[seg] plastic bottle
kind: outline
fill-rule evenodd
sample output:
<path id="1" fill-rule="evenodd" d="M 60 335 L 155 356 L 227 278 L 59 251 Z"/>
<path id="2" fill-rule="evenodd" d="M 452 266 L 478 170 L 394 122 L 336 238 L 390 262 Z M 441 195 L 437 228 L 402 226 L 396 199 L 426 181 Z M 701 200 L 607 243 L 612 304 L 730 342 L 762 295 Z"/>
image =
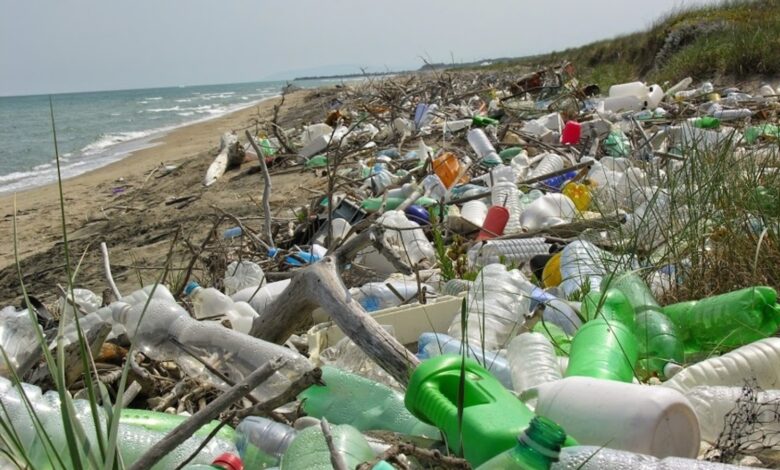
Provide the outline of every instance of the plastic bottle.
<path id="1" fill-rule="evenodd" d="M 14 307 L 10 306 L 0 310 L 0 346 L 3 350 L 4 355 L 0 353 L 0 376 L 10 377 L 12 368 L 18 373 L 24 373 L 31 367 L 40 355 L 36 329 L 40 330 L 38 323 L 34 321 L 27 309 L 16 311 Z M 7 355 L 9 362 L 4 361 Z"/>
<path id="2" fill-rule="evenodd" d="M 448 280 L 442 288 L 441 293 L 445 295 L 458 295 L 462 292 L 465 292 L 469 290 L 474 283 L 471 281 L 460 279 L 452 279 Z"/>
<path id="3" fill-rule="evenodd" d="M 418 420 L 404 406 L 404 397 L 399 393 L 379 383 L 328 365 L 322 367 L 324 386 L 312 386 L 301 393 L 298 398 L 303 401 L 303 409 L 308 415 L 320 418 L 325 418 L 330 422 L 336 424 L 348 424 L 360 431 L 383 430 L 400 433 L 405 435 L 438 438 L 439 434 L 437 429 Z"/>
<path id="4" fill-rule="evenodd" d="M 469 128 L 472 124 L 472 119 L 459 119 L 461 120 L 447 121 L 445 120 L 443 124 L 442 131 L 444 133 L 452 133 L 457 132 L 461 130 Z"/>
<path id="5" fill-rule="evenodd" d="M 320 426 L 312 426 L 300 431 L 288 448 L 281 460 L 280 470 L 332 470 L 331 455 L 326 441 Z M 348 425 L 338 425 L 331 427 L 334 448 L 341 456 L 347 468 L 354 469 L 360 464 L 373 459 L 374 454 L 364 436 L 356 429 Z"/>
<path id="6" fill-rule="evenodd" d="M 143 305 L 130 306 L 120 303 L 114 306 L 113 315 L 114 321 L 122 323 L 140 351 L 155 360 L 174 360 L 188 375 L 199 376 L 225 390 L 229 386 L 209 373 L 200 362 L 181 350 L 177 343 L 182 345 L 234 382 L 238 382 L 264 364 L 277 357 L 285 358 L 288 362 L 253 392 L 258 398 L 274 396 L 287 388 L 291 382 L 313 367 L 308 359 L 291 350 L 221 326 L 213 322 L 200 322 L 190 317 L 184 309 L 176 304 L 151 300 L 140 324 Z"/>
<path id="7" fill-rule="evenodd" d="M 668 305 L 662 310 L 675 324 L 679 330 L 687 351 L 698 351 L 708 353 L 719 350 L 726 350 L 756 341 L 774 334 L 780 325 L 780 307 L 777 302 L 777 292 L 770 287 L 758 286 L 739 290 L 699 300 Z"/>
<path id="8" fill-rule="evenodd" d="M 685 78 L 668 89 L 665 94 L 667 96 L 674 96 L 677 92 L 685 89 L 690 86 L 693 80 L 690 76 Z"/>
<path id="9" fill-rule="evenodd" d="M 231 262 L 226 269 L 223 283 L 226 295 L 231 296 L 237 292 L 247 287 L 261 285 L 265 285 L 266 281 L 264 272 L 260 266 L 253 262 L 245 260 Z M 343 219 L 334 219 L 336 220 L 343 221 Z"/>
<path id="10" fill-rule="evenodd" d="M 519 216 L 520 212 L 519 203 L 519 197 L 517 187 L 514 182 L 506 181 L 502 181 L 494 184 L 491 189 L 492 193 L 491 201 L 493 206 L 503 206 L 508 210 L 509 214 L 507 222 L 503 230 L 503 234 L 512 234 L 520 231 Z"/>
<path id="11" fill-rule="evenodd" d="M 564 167 L 564 159 L 559 155 L 552 153 L 544 153 L 534 158 L 540 161 L 526 176 L 526 179 L 536 178 L 556 171 L 562 170 Z"/>
<path id="12" fill-rule="evenodd" d="M 512 382 L 509 365 L 506 356 L 500 351 L 484 351 L 480 348 L 476 348 L 472 346 L 464 345 L 460 341 L 445 334 L 435 333 L 422 333 L 418 340 L 418 351 L 417 356 L 420 360 L 424 360 L 441 355 L 462 355 L 464 351 L 464 346 L 467 357 L 474 359 L 486 369 L 504 385 L 508 389 L 512 389 Z"/>
<path id="13" fill-rule="evenodd" d="M 88 289 L 74 288 L 72 294 L 68 291 L 68 297 L 71 301 L 66 301 L 65 297 L 60 297 L 58 305 L 61 317 L 68 318 L 72 318 L 74 311 L 72 302 L 79 306 L 80 314 L 88 314 L 94 312 L 100 308 L 102 304 L 102 299 Z"/>
<path id="14" fill-rule="evenodd" d="M 642 97 L 648 95 L 649 91 L 647 86 L 643 82 L 638 81 L 634 82 L 612 85 L 609 89 L 609 97 L 631 96 Z"/>
<path id="15" fill-rule="evenodd" d="M 467 139 L 470 145 L 480 159 L 479 163 L 483 166 L 491 167 L 501 163 L 501 159 L 497 154 L 495 149 L 485 133 L 482 129 L 470 129 L 467 134 Z"/>
<path id="16" fill-rule="evenodd" d="M 679 392 L 662 387 L 650 386 L 584 377 L 568 377 L 558 381 L 541 384 L 522 396 L 523 400 L 532 395 L 536 400 L 535 414 L 546 417 L 562 425 L 572 437 L 582 444 L 603 446 L 661 457 L 671 456 L 696 458 L 700 447 L 699 425 L 696 415 L 685 397 Z"/>
<path id="17" fill-rule="evenodd" d="M 17 388 L 8 380 L 0 377 L 0 418 L 6 423 L 11 424 L 27 454 L 31 459 L 31 468 L 42 469 L 54 468 L 43 445 L 42 437 L 37 433 L 33 418 Z M 158 427 L 148 424 L 142 419 L 145 415 L 154 421 L 169 415 L 141 410 L 123 409 L 118 429 L 118 450 L 125 464 L 130 465 L 143 455 L 148 448 L 163 438 L 173 427 Z M 28 384 L 20 384 L 32 408 L 54 447 L 53 451 L 58 453 L 66 464 L 70 461 L 68 447 L 63 429 L 59 395 L 54 390 L 43 394 L 38 387 Z M 174 468 L 197 449 L 216 424 L 212 422 L 199 430 L 191 437 L 167 455 L 153 468 L 158 470 Z M 224 452 L 234 452 L 235 448 L 232 443 L 232 430 L 228 427 L 219 432 L 194 459 L 194 463 L 208 463 Z M 76 418 L 81 422 L 91 446 L 96 451 L 98 444 L 89 403 L 85 400 L 75 399 L 73 403 L 76 411 Z M 171 423 L 179 423 L 187 418 L 170 415 Z M 99 407 L 100 420 L 104 423 L 108 422 L 103 409 Z"/>
<path id="18" fill-rule="evenodd" d="M 743 386 L 746 380 L 756 380 L 755 385 L 764 389 L 775 389 L 780 388 L 780 338 L 772 338 L 760 340 L 734 350 L 721 356 L 708 359 L 689 366 L 685 368 L 662 385 L 673 388 L 684 393 L 697 386 Z"/>
<path id="19" fill-rule="evenodd" d="M 608 286 L 619 290 L 624 294 L 633 307 L 636 314 L 636 338 L 639 343 L 640 368 L 644 371 L 664 377 L 667 364 L 682 364 L 684 360 L 684 347 L 676 326 L 664 313 L 654 298 L 650 289 L 638 275 L 629 272 L 620 274 L 603 280 L 602 285 L 604 289 Z"/>
<path id="20" fill-rule="evenodd" d="M 532 419 L 528 428 L 518 438 L 517 446 L 500 454 L 481 465 L 477 470 L 548 470 L 553 462 L 557 461 L 559 452 L 566 439 L 566 431 L 554 422 L 541 416 L 537 416 Z"/>
<path id="21" fill-rule="evenodd" d="M 533 311 L 539 306 L 543 307 L 543 320 L 560 328 L 567 334 L 572 335 L 581 326 L 582 322 L 579 316 L 571 304 L 563 300 L 535 285 L 527 280 L 521 281 L 521 288 L 526 295 L 531 299 L 530 310 Z"/>
<path id="22" fill-rule="evenodd" d="M 522 211 L 519 220 L 520 225 L 524 231 L 531 231 L 549 227 L 558 224 L 571 222 L 576 216 L 577 210 L 573 201 L 563 194 L 557 193 L 551 193 L 543 196 L 535 200 Z"/>
<path id="23" fill-rule="evenodd" d="M 600 317 L 612 321 L 618 321 L 633 330 L 636 326 L 635 312 L 633 307 L 626 296 L 620 290 L 613 288 L 609 288 L 603 292 L 593 291 L 590 292 L 583 298 L 581 312 L 587 321 Z"/>
<path id="24" fill-rule="evenodd" d="M 285 280 L 269 283 L 264 286 L 255 285 L 245 288 L 230 297 L 236 302 L 247 302 L 256 312 L 261 313 L 275 300 L 283 293 L 290 283 L 289 279 Z"/>
<path id="25" fill-rule="evenodd" d="M 298 434 L 297 430 L 285 424 L 277 422 L 267 418 L 258 416 L 250 416 L 243 419 L 236 429 L 236 447 L 247 469 L 264 468 L 277 465 L 288 447 Z"/>
<path id="26" fill-rule="evenodd" d="M 730 470 L 745 469 L 743 467 L 700 460 L 670 457 L 660 460 L 652 456 L 617 450 L 599 446 L 574 446 L 561 449 L 558 462 L 552 464 L 552 470 L 649 470 Z"/>
<path id="27" fill-rule="evenodd" d="M 406 215 L 400 211 L 387 211 L 382 216 L 377 219 L 377 223 L 385 228 L 383 239 L 384 245 L 390 247 L 399 258 L 411 266 L 415 266 L 421 261 L 425 259 L 435 260 L 435 253 L 433 247 L 418 224 L 407 219 Z"/>
<path id="28" fill-rule="evenodd" d="M 133 305 L 140 303 L 145 303 L 150 296 L 151 295 L 153 299 L 176 303 L 175 299 L 166 286 L 161 284 L 151 284 L 153 285 L 148 285 L 130 294 L 124 296 L 118 300 L 123 303 Z"/>
<path id="29" fill-rule="evenodd" d="M 406 407 L 417 417 L 436 426 L 446 435 L 448 447 L 457 454 L 462 454 L 471 465 L 477 467 L 500 453 L 513 447 L 517 441 L 517 436 L 527 428 L 534 415 L 532 411 L 505 388 L 489 373 L 472 359 L 455 356 L 443 355 L 425 361 L 415 369 L 408 385 L 405 400 Z M 458 391 L 461 384 L 464 388 L 462 414 L 458 409 Z M 461 381 L 461 367 L 465 368 L 466 379 Z M 574 445 L 574 440 L 567 440 L 568 445 Z"/>
<path id="30" fill-rule="evenodd" d="M 562 281 L 560 286 L 568 297 L 578 291 L 598 291 L 603 277 L 607 272 L 606 264 L 612 264 L 613 257 L 607 252 L 600 249 L 588 241 L 582 240 L 576 240 L 567 245 L 562 251 L 560 261 L 560 269 Z"/>
<path id="31" fill-rule="evenodd" d="M 496 127 L 499 123 L 499 121 L 486 116 L 476 115 L 472 117 L 472 124 L 476 127 L 484 127 L 492 125 Z"/>
<path id="32" fill-rule="evenodd" d="M 529 332 L 518 335 L 510 342 L 507 354 L 510 366 L 512 384 L 512 388 L 519 394 L 529 389 L 545 383 L 561 380 L 562 376 L 554 349 L 550 341 L 541 333 Z"/>
<path id="33" fill-rule="evenodd" d="M 412 283 L 396 281 L 389 282 L 374 282 L 365 284 L 360 287 L 354 298 L 357 300 L 366 311 L 372 312 L 400 305 L 406 301 L 415 298 L 418 294 L 418 287 L 416 283 Z M 427 288 L 428 293 L 434 290 L 431 287 L 421 283 L 420 289 Z M 386 284 L 390 284 L 401 297 L 400 299 Z"/>
<path id="34" fill-rule="evenodd" d="M 196 319 L 221 319 L 223 316 L 229 320 L 233 329 L 247 334 L 251 329 L 253 321 L 257 314 L 251 306 L 245 302 L 234 302 L 231 298 L 214 288 L 204 288 L 200 286 L 192 280 L 185 288 L 184 293 L 191 299 L 193 307 L 193 312 Z"/>
<path id="35" fill-rule="evenodd" d="M 625 382 L 631 382 L 635 374 L 634 370 L 639 354 L 637 340 L 630 328 L 617 321 L 599 317 L 584 324 L 577 332 L 572 341 L 568 367 L 565 374 L 566 377 L 581 376 Z"/>
<path id="36" fill-rule="evenodd" d="M 502 264 L 491 264 L 482 268 L 466 298 L 466 321 L 467 331 L 463 331 L 461 323 L 461 312 L 456 315 L 447 332 L 452 337 L 463 340 L 463 337 L 473 347 L 492 351 L 504 347 L 524 322 L 524 317 L 529 311 L 530 300 L 524 295 L 521 284 L 525 277 L 517 270 L 509 270 Z"/>
<path id="37" fill-rule="evenodd" d="M 517 266 L 527 263 L 532 258 L 537 255 L 549 253 L 550 247 L 544 238 L 528 238 L 524 239 L 489 240 L 476 243 L 468 251 L 467 258 L 471 267 L 478 267 L 501 262 Z"/>
<path id="38" fill-rule="evenodd" d="M 751 390 L 744 387 L 714 386 L 700 386 L 689 390 L 685 395 L 695 411 L 699 421 L 702 439 L 711 443 L 716 443 L 727 423 L 726 416 L 736 408 L 740 402 L 747 406 L 753 416 L 750 422 L 750 427 L 740 434 L 745 437 L 754 433 L 759 433 L 763 436 L 762 447 L 777 447 L 780 442 L 780 422 L 777 418 L 777 407 L 780 402 L 780 390 L 751 391 L 755 394 L 750 396 L 745 393 Z"/>
<path id="39" fill-rule="evenodd" d="M 657 107 L 664 98 L 665 94 L 661 87 L 657 84 L 654 84 L 648 87 L 648 108 L 652 109 Z"/>

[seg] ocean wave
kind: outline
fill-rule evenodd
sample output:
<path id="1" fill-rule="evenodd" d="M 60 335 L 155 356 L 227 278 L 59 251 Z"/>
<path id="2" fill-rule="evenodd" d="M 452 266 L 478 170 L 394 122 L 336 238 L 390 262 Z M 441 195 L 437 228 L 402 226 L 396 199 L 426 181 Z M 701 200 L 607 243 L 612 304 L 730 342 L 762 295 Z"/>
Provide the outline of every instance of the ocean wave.
<path id="1" fill-rule="evenodd" d="M 194 115 L 195 113 L 191 111 L 187 112 L 182 112 L 176 114 L 179 116 L 186 117 Z"/>
<path id="2" fill-rule="evenodd" d="M 157 96 L 159 97 L 150 97 L 144 98 L 145 100 L 154 101 L 162 100 L 164 98 Z"/>
<path id="3" fill-rule="evenodd" d="M 191 102 L 192 100 L 192 98 L 186 98 L 184 99 L 176 99 L 175 102 L 182 103 Z"/>
<path id="4" fill-rule="evenodd" d="M 84 155 L 93 155 L 100 152 L 113 145 L 131 140 L 136 139 L 149 135 L 154 131 L 140 131 L 136 132 L 122 132 L 111 134 L 104 134 L 97 140 L 89 144 L 81 149 L 81 153 Z"/>

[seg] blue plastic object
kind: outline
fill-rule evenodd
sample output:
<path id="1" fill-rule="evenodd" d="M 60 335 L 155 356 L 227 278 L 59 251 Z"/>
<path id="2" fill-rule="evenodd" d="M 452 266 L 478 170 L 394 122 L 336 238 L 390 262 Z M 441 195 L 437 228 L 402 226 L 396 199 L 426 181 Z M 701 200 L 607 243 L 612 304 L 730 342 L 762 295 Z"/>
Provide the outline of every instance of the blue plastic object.
<path id="1" fill-rule="evenodd" d="M 201 286 L 196 282 L 194 281 L 190 281 L 186 286 L 184 292 L 185 295 L 188 296 L 190 295 L 192 291 Z"/>
<path id="2" fill-rule="evenodd" d="M 408 206 L 404 211 L 408 219 L 417 223 L 420 225 L 429 225 L 430 221 L 429 215 L 428 211 L 424 208 L 418 205 L 413 205 Z"/>

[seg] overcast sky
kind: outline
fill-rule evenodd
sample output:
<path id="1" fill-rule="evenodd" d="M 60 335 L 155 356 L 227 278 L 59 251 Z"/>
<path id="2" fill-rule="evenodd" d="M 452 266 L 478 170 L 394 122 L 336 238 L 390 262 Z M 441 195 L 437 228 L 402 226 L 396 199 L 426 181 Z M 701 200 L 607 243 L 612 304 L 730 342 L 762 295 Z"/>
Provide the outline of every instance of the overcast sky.
<path id="1" fill-rule="evenodd" d="M 416 68 L 423 64 L 420 56 L 435 62 L 468 61 L 493 57 L 520 56 L 558 50 L 648 27 L 659 16 L 682 5 L 707 3 L 711 0 L 655 0 L 649 3 L 630 0 L 404 0 L 382 1 L 360 0 L 131 0 L 0 0 L 0 96 L 9 95 L 255 81 L 332 70 L 328 66 L 341 65 L 396 69 Z"/>

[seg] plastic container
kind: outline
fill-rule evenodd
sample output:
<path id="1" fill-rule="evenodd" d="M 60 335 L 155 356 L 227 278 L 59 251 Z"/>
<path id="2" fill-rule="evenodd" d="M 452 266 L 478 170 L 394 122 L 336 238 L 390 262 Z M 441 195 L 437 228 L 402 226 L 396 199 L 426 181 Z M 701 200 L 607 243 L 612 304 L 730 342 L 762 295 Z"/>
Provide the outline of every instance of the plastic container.
<path id="1" fill-rule="evenodd" d="M 702 440 L 715 444 L 727 424 L 727 415 L 737 408 L 739 402 L 750 411 L 753 415 L 746 428 L 740 432 L 740 436 L 748 442 L 761 442 L 762 447 L 778 447 L 780 443 L 780 422 L 777 418 L 777 405 L 780 401 L 780 390 L 773 390 L 759 391 L 737 386 L 733 387 L 725 386 L 704 386 L 695 387 L 686 393 L 686 397 L 695 411 L 699 421 Z"/>
<path id="2" fill-rule="evenodd" d="M 536 397 L 536 413 L 561 424 L 573 438 L 582 444 L 602 446 L 660 457 L 672 456 L 693 458 L 697 456 L 700 444 L 698 420 L 691 406 L 681 393 L 661 387 L 649 386 L 583 377 L 568 377 L 561 380 L 540 385 L 527 394 Z"/>
<path id="3" fill-rule="evenodd" d="M 523 291 L 522 283 L 525 279 L 518 270 L 508 270 L 503 264 L 491 264 L 482 268 L 466 298 L 466 331 L 463 331 L 462 320 L 460 311 L 455 317 L 447 332 L 452 337 L 466 342 L 473 347 L 492 351 L 505 347 L 512 336 L 516 335 L 520 327 L 525 321 L 524 317 L 529 311 L 530 301 Z"/>
<path id="4" fill-rule="evenodd" d="M 561 143 L 565 145 L 574 145 L 578 143 L 580 139 L 582 130 L 581 124 L 575 121 L 568 121 L 564 126 L 561 136 Z"/>
<path id="5" fill-rule="evenodd" d="M 266 281 L 265 274 L 260 266 L 253 262 L 245 260 L 231 262 L 226 269 L 223 283 L 226 295 L 231 296 L 244 288 L 252 286 L 265 285 Z"/>
<path id="6" fill-rule="evenodd" d="M 653 84 L 647 88 L 648 94 L 648 103 L 647 107 L 653 109 L 657 107 L 664 98 L 665 94 L 661 87 L 657 84 Z"/>
<path id="7" fill-rule="evenodd" d="M 486 204 L 479 200 L 473 200 L 465 203 L 461 208 L 461 217 L 477 227 L 482 227 L 488 213 L 488 208 Z"/>
<path id="8" fill-rule="evenodd" d="M 418 294 L 418 285 L 414 283 L 399 281 L 391 281 L 387 282 L 374 282 L 365 284 L 359 288 L 354 297 L 366 311 L 372 312 L 400 305 L 406 301 L 416 298 Z M 434 291 L 431 287 L 425 284 L 421 284 L 419 289 L 427 289 L 428 292 Z M 388 286 L 389 283 L 402 298 L 400 298 Z"/>
<path id="9" fill-rule="evenodd" d="M 495 149 L 485 133 L 482 129 L 470 129 L 467 134 L 467 139 L 470 145 L 480 159 L 480 165 L 491 167 L 501 163 L 501 159 L 497 154 Z"/>
<path id="10" fill-rule="evenodd" d="M 254 390 L 253 394 L 260 399 L 276 395 L 287 388 L 291 382 L 313 367 L 308 359 L 289 349 L 221 326 L 213 322 L 200 322 L 190 317 L 186 311 L 177 304 L 151 300 L 142 319 L 143 305 L 131 306 L 119 303 L 113 305 L 113 319 L 126 327 L 129 336 L 139 350 L 154 360 L 174 360 L 188 375 L 201 378 L 223 389 L 231 387 L 211 374 L 201 363 L 175 345 L 172 340 L 184 345 L 190 353 L 198 356 L 227 378 L 237 382 L 256 370 L 259 366 L 277 357 L 288 359 L 286 365 Z"/>
<path id="11" fill-rule="evenodd" d="M 510 342 L 507 353 L 510 367 L 513 390 L 519 394 L 529 389 L 550 382 L 561 380 L 562 376 L 553 345 L 542 333 L 529 332 L 518 335 Z"/>
<path id="12" fill-rule="evenodd" d="M 432 164 L 433 170 L 440 179 L 444 186 L 448 189 L 454 186 L 456 182 L 466 183 L 468 179 L 464 181 L 461 173 L 463 169 L 461 164 L 456 155 L 449 152 L 445 152 L 433 160 Z"/>
<path id="13" fill-rule="evenodd" d="M 445 334 L 437 333 L 422 333 L 417 341 L 418 349 L 417 357 L 421 360 L 423 360 L 442 355 L 461 355 L 465 352 L 468 357 L 474 359 L 486 369 L 504 385 L 508 389 L 512 389 L 512 381 L 509 364 L 505 355 L 500 351 L 483 351 L 481 348 L 465 345 L 458 340 Z"/>
<path id="14" fill-rule="evenodd" d="M 269 283 L 263 286 L 255 285 L 247 287 L 232 295 L 231 298 L 236 302 L 242 301 L 248 303 L 254 310 L 260 314 L 275 300 L 281 295 L 290 284 L 290 279 Z"/>
<path id="15" fill-rule="evenodd" d="M 324 386 L 312 386 L 301 393 L 298 398 L 303 401 L 303 409 L 308 415 L 320 418 L 325 418 L 330 422 L 336 424 L 348 424 L 360 431 L 382 430 L 400 433 L 405 435 L 426 437 L 435 439 L 439 437 L 439 430 L 422 422 L 410 414 L 404 406 L 404 397 L 399 393 L 379 383 L 328 365 L 322 367 Z"/>
<path id="16" fill-rule="evenodd" d="M 489 373 L 472 359 L 443 355 L 425 361 L 415 369 L 407 388 L 405 400 L 406 407 L 417 417 L 438 427 L 445 434 L 448 447 L 454 452 L 465 457 L 472 466 L 476 467 L 516 445 L 518 435 L 527 428 L 534 415 L 530 410 Z M 464 388 L 462 414 L 459 418 L 458 403 L 458 390 L 461 384 Z M 461 369 L 462 365 L 467 373 L 465 381 L 461 382 Z"/>
<path id="17" fill-rule="evenodd" d="M 236 447 L 247 469 L 264 468 L 277 465 L 290 444 L 299 432 L 290 426 L 259 416 L 250 416 L 243 419 L 236 429 Z"/>
<path id="18" fill-rule="evenodd" d="M 546 175 L 553 172 L 563 170 L 565 162 L 562 156 L 552 153 L 544 153 L 534 158 L 540 162 L 526 175 L 525 179 L 531 179 Z"/>
<path id="19" fill-rule="evenodd" d="M 589 292 L 584 298 L 582 302 L 581 312 L 586 321 L 589 321 L 599 317 L 604 318 L 610 321 L 618 321 L 633 330 L 636 326 L 635 312 L 633 307 L 626 296 L 620 290 L 613 288 L 609 288 L 603 292 L 593 291 Z"/>
<path id="20" fill-rule="evenodd" d="M 435 260 L 435 253 L 432 244 L 429 242 L 419 224 L 409 220 L 403 212 L 399 211 L 387 211 L 382 216 L 377 219 L 376 223 L 384 227 L 383 244 L 393 250 L 398 258 L 411 266 L 415 266 L 421 261 L 426 259 Z"/>
<path id="21" fill-rule="evenodd" d="M 478 241 L 491 239 L 503 235 L 506 226 L 510 218 L 510 212 L 506 207 L 500 206 L 491 206 L 488 210 L 480 231 L 477 237 Z"/>
<path id="22" fill-rule="evenodd" d="M 221 320 L 223 317 L 230 321 L 231 328 L 246 334 L 251 330 L 254 319 L 258 316 L 256 311 L 246 302 L 234 302 L 231 298 L 224 294 L 213 288 L 203 288 L 194 282 L 190 282 L 186 287 L 184 293 L 191 299 L 193 307 L 193 312 L 196 319 L 204 319 Z"/>
<path id="23" fill-rule="evenodd" d="M 635 374 L 634 370 L 639 354 L 637 339 L 629 328 L 618 321 L 601 318 L 597 318 L 586 323 L 578 330 L 572 341 L 568 367 L 565 373 L 565 377 L 580 376 L 631 383 Z"/>
<path id="24" fill-rule="evenodd" d="M 503 206 L 508 210 L 509 216 L 503 231 L 504 234 L 512 234 L 520 231 L 520 225 L 518 217 L 520 214 L 519 192 L 515 183 L 508 181 L 502 181 L 494 184 L 491 189 L 492 193 L 491 201 L 493 206 Z"/>
<path id="25" fill-rule="evenodd" d="M 16 311 L 14 307 L 10 306 L 0 310 L 0 345 L 4 354 L 0 354 L 0 376 L 11 377 L 13 370 L 20 374 L 25 373 L 37 360 L 40 356 L 41 351 L 38 345 L 38 336 L 35 331 L 40 329 L 38 323 L 33 318 L 28 310 Z"/>
<path id="26" fill-rule="evenodd" d="M 610 253 L 602 250 L 586 240 L 575 240 L 567 245 L 561 252 L 560 263 L 561 282 L 560 286 L 566 295 L 570 296 L 584 287 L 587 291 L 598 291 L 603 277 L 607 272 L 607 264 L 611 265 L 613 259 Z"/>
<path id="27" fill-rule="evenodd" d="M 563 185 L 561 192 L 572 200 L 577 210 L 581 212 L 587 210 L 590 206 L 592 200 L 591 187 L 588 185 L 571 181 Z"/>
<path id="28" fill-rule="evenodd" d="M 609 97 L 631 96 L 642 97 L 648 95 L 649 91 L 647 86 L 643 82 L 637 81 L 636 82 L 632 82 L 613 85 L 609 88 Z"/>
<path id="29" fill-rule="evenodd" d="M 599 446 L 572 446 L 561 450 L 558 462 L 552 464 L 552 470 L 649 470 L 731 470 L 744 469 L 744 467 L 699 460 L 674 457 L 668 457 L 660 460 L 652 456 L 617 450 Z"/>
<path id="30" fill-rule="evenodd" d="M 448 121 L 444 121 L 442 128 L 442 133 L 452 133 L 457 132 L 461 130 L 469 128 L 472 124 L 472 119 L 462 119 L 460 120 Z"/>
<path id="31" fill-rule="evenodd" d="M 517 445 L 513 448 L 498 455 L 480 466 L 476 470 L 547 470 L 553 462 L 557 461 L 560 450 L 566 439 L 566 432 L 556 423 L 543 417 L 535 416 L 526 431 L 518 437 Z"/>
<path id="32" fill-rule="evenodd" d="M 663 383 L 664 386 L 673 388 L 684 393 L 697 386 L 743 386 L 746 380 L 755 380 L 755 385 L 764 389 L 775 389 L 780 388 L 780 338 L 772 338 L 760 340 L 734 350 L 722 356 L 708 359 L 689 366 L 676 374 L 669 380 Z"/>
<path id="33" fill-rule="evenodd" d="M 326 441 L 320 426 L 311 426 L 299 432 L 286 451 L 281 461 L 280 470 L 332 470 L 331 455 Z M 338 425 L 331 427 L 334 448 L 341 456 L 347 468 L 354 469 L 360 464 L 373 459 L 374 454 L 364 436 L 356 429 L 348 425 Z"/>
<path id="34" fill-rule="evenodd" d="M 777 292 L 770 287 L 758 286 L 739 290 L 695 301 L 684 302 L 670 305 L 663 308 L 663 312 L 672 320 L 679 330 L 687 352 L 703 352 L 708 354 L 715 351 L 732 349 L 773 335 L 780 325 L 780 307 L 777 303 Z"/>
<path id="35" fill-rule="evenodd" d="M 502 262 L 510 264 L 514 266 L 519 266 L 528 262 L 535 256 L 549 253 L 550 247 L 544 238 L 527 238 L 525 239 L 489 240 L 476 243 L 469 250 L 467 254 L 469 266 L 474 267 L 480 267 Z"/>
<path id="36" fill-rule="evenodd" d="M 640 111 L 647 108 L 649 103 L 646 98 L 641 98 L 637 96 L 629 95 L 624 96 L 608 97 L 602 101 L 605 111 L 617 112 L 626 111 Z"/>
<path id="37" fill-rule="evenodd" d="M 58 305 L 61 317 L 71 319 L 75 311 L 71 302 L 75 303 L 79 307 L 80 315 L 87 314 L 97 311 L 102 306 L 102 299 L 90 290 L 79 288 L 74 288 L 72 294 L 68 291 L 68 297 L 71 301 L 66 301 L 65 297 L 61 296 L 58 302 Z"/>
<path id="38" fill-rule="evenodd" d="M 145 303 L 150 296 L 157 300 L 175 303 L 176 301 L 166 286 L 161 284 L 151 284 L 153 285 L 148 285 L 130 294 L 124 296 L 118 300 L 123 303 L 133 305 L 140 303 Z"/>
<path id="39" fill-rule="evenodd" d="M 547 194 L 535 200 L 522 211 L 519 220 L 520 225 L 524 231 L 532 231 L 563 223 L 567 223 L 573 221 L 577 214 L 577 210 L 574 202 L 565 195 L 558 193 Z"/>

